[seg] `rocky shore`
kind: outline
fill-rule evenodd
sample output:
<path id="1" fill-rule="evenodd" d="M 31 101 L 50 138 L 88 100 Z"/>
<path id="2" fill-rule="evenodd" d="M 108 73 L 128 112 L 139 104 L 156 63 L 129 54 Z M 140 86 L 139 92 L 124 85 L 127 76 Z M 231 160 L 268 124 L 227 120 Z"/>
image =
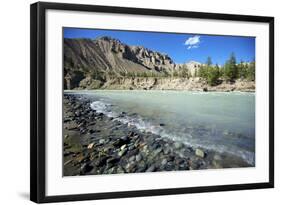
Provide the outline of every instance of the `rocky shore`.
<path id="1" fill-rule="evenodd" d="M 148 132 L 144 132 L 131 125 L 121 123 L 114 118 L 109 117 L 90 108 L 90 103 L 95 100 L 86 95 L 74 94 L 64 94 L 64 115 L 63 124 L 64 128 L 63 151 L 63 158 L 64 176 L 111 174 L 164 171 L 192 170 L 224 168 L 239 167 L 250 167 L 243 159 L 226 153 L 219 153 L 214 151 L 201 148 L 195 148 Z M 127 114 L 124 112 L 119 115 Z"/>

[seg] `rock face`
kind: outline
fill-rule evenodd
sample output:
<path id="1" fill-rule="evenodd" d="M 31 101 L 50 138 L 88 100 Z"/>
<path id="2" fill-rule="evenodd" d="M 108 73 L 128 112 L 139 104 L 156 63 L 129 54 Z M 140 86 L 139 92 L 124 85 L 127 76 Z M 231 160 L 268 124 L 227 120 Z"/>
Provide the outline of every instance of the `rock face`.
<path id="1" fill-rule="evenodd" d="M 134 72 L 135 73 L 143 73 L 145 72 L 158 74 L 161 73 L 170 73 L 175 69 L 176 65 L 168 55 L 153 51 L 140 46 L 129 46 L 120 42 L 119 40 L 108 37 L 102 37 L 94 40 L 90 39 L 64 39 L 64 67 L 65 89 L 71 89 L 79 86 L 80 82 L 82 83 L 81 87 L 83 87 L 84 82 L 80 81 L 86 78 L 90 77 L 98 73 L 109 74 L 120 76 L 124 73 Z"/>

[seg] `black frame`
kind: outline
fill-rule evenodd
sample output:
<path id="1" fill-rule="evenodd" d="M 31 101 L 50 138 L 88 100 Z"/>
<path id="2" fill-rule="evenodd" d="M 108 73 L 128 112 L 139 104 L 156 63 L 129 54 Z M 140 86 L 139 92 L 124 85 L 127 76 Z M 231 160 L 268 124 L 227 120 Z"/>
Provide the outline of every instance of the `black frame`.
<path id="1" fill-rule="evenodd" d="M 57 3 L 39 2 L 31 5 L 30 10 L 30 104 L 30 200 L 38 203 L 55 202 L 83 200 L 91 200 L 117 198 L 161 195 L 180 194 L 206 192 L 240 190 L 251 189 L 270 188 L 274 188 L 274 17 L 255 16 L 194 12 L 167 10 L 162 10 L 137 8 L 101 6 L 93 5 L 73 4 Z M 45 179 L 45 129 L 45 90 L 46 86 L 45 81 L 45 37 L 46 11 L 47 9 L 59 10 L 78 11 L 127 14 L 147 15 L 156 16 L 165 16 L 187 18 L 205 19 L 226 20 L 269 23 L 269 117 L 269 181 L 261 183 L 253 183 L 233 185 L 208 186 L 200 187 L 178 188 L 151 190 L 129 191 L 118 192 L 96 193 L 68 195 L 50 196 L 46 196 L 45 189 L 46 182 Z"/>

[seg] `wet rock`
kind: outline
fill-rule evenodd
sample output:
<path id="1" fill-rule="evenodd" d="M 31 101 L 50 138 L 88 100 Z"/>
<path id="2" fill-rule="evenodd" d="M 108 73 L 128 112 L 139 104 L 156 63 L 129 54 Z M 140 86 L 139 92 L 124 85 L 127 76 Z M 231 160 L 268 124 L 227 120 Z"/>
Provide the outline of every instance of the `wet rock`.
<path id="1" fill-rule="evenodd" d="M 77 129 L 77 124 L 73 122 L 70 123 L 65 127 L 69 130 L 73 130 Z"/>
<path id="2" fill-rule="evenodd" d="M 159 149 L 156 149 L 153 153 L 155 156 L 159 154 L 161 152 L 162 152 L 163 149 L 161 148 L 157 148 Z"/>
<path id="3" fill-rule="evenodd" d="M 222 165 L 218 162 L 220 161 L 213 160 L 212 162 L 213 168 L 220 169 L 218 168 L 222 168 Z"/>
<path id="4" fill-rule="evenodd" d="M 91 116 L 95 114 L 94 110 L 90 111 L 89 110 L 88 115 Z"/>
<path id="5" fill-rule="evenodd" d="M 151 172 L 155 171 L 156 168 L 155 165 L 151 165 L 146 171 L 147 172 Z"/>
<path id="6" fill-rule="evenodd" d="M 64 123 L 72 121 L 71 120 L 71 118 L 65 118 L 64 121 Z"/>
<path id="7" fill-rule="evenodd" d="M 125 147 L 124 149 L 118 152 L 118 156 L 120 156 L 120 157 L 126 154 L 127 150 Z"/>
<path id="8" fill-rule="evenodd" d="M 168 161 L 164 168 L 165 168 L 166 171 L 170 171 L 175 170 L 175 166 L 173 162 L 169 161 Z"/>
<path id="9" fill-rule="evenodd" d="M 206 154 L 205 155 L 204 151 L 198 148 L 195 150 L 196 157 L 197 156 L 203 158 L 204 158 Z"/>
<path id="10" fill-rule="evenodd" d="M 122 138 L 121 136 L 121 141 L 124 143 L 129 143 L 130 141 L 129 137 L 127 136 L 123 136 Z"/>
<path id="11" fill-rule="evenodd" d="M 170 162 L 174 161 L 175 160 L 175 156 L 174 155 L 171 155 L 167 156 L 167 161 Z"/>
<path id="12" fill-rule="evenodd" d="M 76 111 L 75 114 L 76 117 L 80 117 L 81 116 L 81 112 L 80 111 Z"/>
<path id="13" fill-rule="evenodd" d="M 137 149 L 132 149 L 134 150 L 129 150 L 127 154 L 128 157 L 134 156 L 138 154 L 139 152 L 139 150 Z"/>
<path id="14" fill-rule="evenodd" d="M 115 164 L 119 162 L 120 158 L 112 157 L 110 158 L 108 158 L 106 162 L 108 164 Z"/>
<path id="15" fill-rule="evenodd" d="M 217 154 L 215 154 L 213 158 L 214 160 L 218 161 L 222 160 L 221 156 Z"/>
<path id="16" fill-rule="evenodd" d="M 174 145 L 174 146 L 176 149 L 180 149 L 183 145 L 183 144 L 179 142 L 175 142 Z"/>
<path id="17" fill-rule="evenodd" d="M 79 155 L 74 159 L 79 163 L 80 163 L 84 160 L 84 156 L 83 155 Z"/>
<path id="18" fill-rule="evenodd" d="M 129 159 L 130 163 L 131 162 L 136 160 L 136 157 L 135 156 L 131 156 Z"/>
<path id="19" fill-rule="evenodd" d="M 88 130 L 84 128 L 80 128 L 80 132 L 81 134 L 85 134 L 87 131 Z"/>
<path id="20" fill-rule="evenodd" d="M 84 122 L 81 122 L 77 127 L 79 128 L 83 126 L 84 126 Z"/>
<path id="21" fill-rule="evenodd" d="M 145 162 L 144 161 L 140 161 L 137 165 L 138 166 L 137 169 L 138 172 L 145 172 L 147 170 L 147 166 Z"/>
<path id="22" fill-rule="evenodd" d="M 179 170 L 189 170 L 188 164 L 180 164 L 179 166 Z"/>
<path id="23" fill-rule="evenodd" d="M 86 163 L 82 164 L 82 166 L 80 168 L 80 174 L 85 174 L 89 172 L 93 169 L 93 166 L 89 165 L 91 164 Z"/>
<path id="24" fill-rule="evenodd" d="M 131 162 L 127 164 L 125 168 L 126 172 L 131 173 L 136 171 L 136 163 L 135 162 Z"/>
<path id="25" fill-rule="evenodd" d="M 119 147 L 123 145 L 120 139 L 117 139 L 117 140 L 113 142 L 113 144 L 115 147 Z"/>
<path id="26" fill-rule="evenodd" d="M 120 149 L 123 150 L 125 149 L 127 145 L 125 144 L 123 145 L 122 145 Z"/>
<path id="27" fill-rule="evenodd" d="M 116 171 L 118 173 L 125 173 L 125 170 L 121 167 L 119 166 Z"/>
<path id="28" fill-rule="evenodd" d="M 161 165 L 166 165 L 168 161 L 167 160 L 166 158 L 161 161 Z"/>
<path id="29" fill-rule="evenodd" d="M 81 104 L 78 104 L 74 106 L 73 109 L 77 110 L 78 109 L 81 107 Z"/>
<path id="30" fill-rule="evenodd" d="M 129 132 L 128 136 L 131 137 L 135 136 L 136 135 L 138 134 L 136 133 L 132 131 L 133 132 Z"/>
<path id="31" fill-rule="evenodd" d="M 153 150 L 160 148 L 161 148 L 161 145 L 159 143 L 155 142 L 154 141 L 151 147 Z"/>
<path id="32" fill-rule="evenodd" d="M 93 129 L 89 129 L 88 132 L 89 134 L 93 134 L 95 131 Z"/>
<path id="33" fill-rule="evenodd" d="M 139 154 L 137 155 L 136 156 L 136 161 L 138 162 L 142 160 L 142 156 L 143 155 Z"/>
<path id="34" fill-rule="evenodd" d="M 114 142 L 113 143 L 114 146 L 116 147 L 120 147 L 125 144 L 127 144 L 130 140 L 127 136 L 123 136 L 125 137 L 122 137 L 118 139 Z"/>
<path id="35" fill-rule="evenodd" d="M 64 151 L 64 156 L 68 156 L 74 153 L 70 151 L 66 151 L 65 153 Z"/>
<path id="36" fill-rule="evenodd" d="M 95 163 L 96 166 L 102 166 L 106 164 L 106 160 L 109 158 L 107 156 L 103 156 L 99 158 Z"/>
<path id="37" fill-rule="evenodd" d="M 105 139 L 100 139 L 99 142 L 99 144 L 104 144 L 105 143 Z"/>
<path id="38" fill-rule="evenodd" d="M 113 167 L 106 172 L 109 174 L 113 174 L 117 172 L 117 169 L 114 167 Z"/>
<path id="39" fill-rule="evenodd" d="M 94 147 L 94 143 L 90 143 L 87 147 L 88 149 L 92 149 Z"/>
<path id="40" fill-rule="evenodd" d="M 72 162 L 74 160 L 71 159 L 67 161 L 64 163 L 64 167 L 65 166 Z"/>
<path id="41" fill-rule="evenodd" d="M 128 144 L 128 150 L 130 151 L 135 149 L 135 148 L 134 144 L 130 144 L 129 146 Z"/>
<path id="42" fill-rule="evenodd" d="M 163 152 L 166 156 L 167 155 L 170 153 L 170 148 L 169 147 L 165 147 L 163 150 Z"/>

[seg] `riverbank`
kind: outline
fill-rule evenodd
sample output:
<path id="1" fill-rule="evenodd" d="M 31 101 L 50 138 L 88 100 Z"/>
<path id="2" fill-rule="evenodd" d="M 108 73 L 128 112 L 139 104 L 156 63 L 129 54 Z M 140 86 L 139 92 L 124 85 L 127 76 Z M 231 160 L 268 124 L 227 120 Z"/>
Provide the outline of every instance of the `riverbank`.
<path id="1" fill-rule="evenodd" d="M 80 82 L 80 86 L 74 89 L 97 89 L 120 90 L 176 90 L 199 91 L 211 91 L 228 92 L 232 91 L 251 92 L 255 92 L 255 81 L 248 81 L 239 79 L 233 82 L 221 81 L 217 85 L 213 86 L 209 85 L 205 80 L 199 77 L 184 78 L 158 77 L 133 77 L 129 78 L 119 77 L 114 78 L 109 78 L 104 82 L 103 82 L 89 78 L 86 78 Z"/>
<path id="2" fill-rule="evenodd" d="M 114 118 L 110 117 L 91 109 L 90 103 L 96 100 L 85 95 L 73 94 L 64 94 L 64 172 L 64 176 L 105 174 L 126 173 L 165 171 L 190 170 L 241 167 L 247 167 L 251 166 L 242 159 L 236 156 L 225 153 L 219 153 L 212 150 L 208 150 L 201 148 L 194 148 L 185 144 L 178 142 L 147 132 L 140 131 L 134 126 L 122 123 Z M 124 112 L 119 115 L 127 114 Z"/>

